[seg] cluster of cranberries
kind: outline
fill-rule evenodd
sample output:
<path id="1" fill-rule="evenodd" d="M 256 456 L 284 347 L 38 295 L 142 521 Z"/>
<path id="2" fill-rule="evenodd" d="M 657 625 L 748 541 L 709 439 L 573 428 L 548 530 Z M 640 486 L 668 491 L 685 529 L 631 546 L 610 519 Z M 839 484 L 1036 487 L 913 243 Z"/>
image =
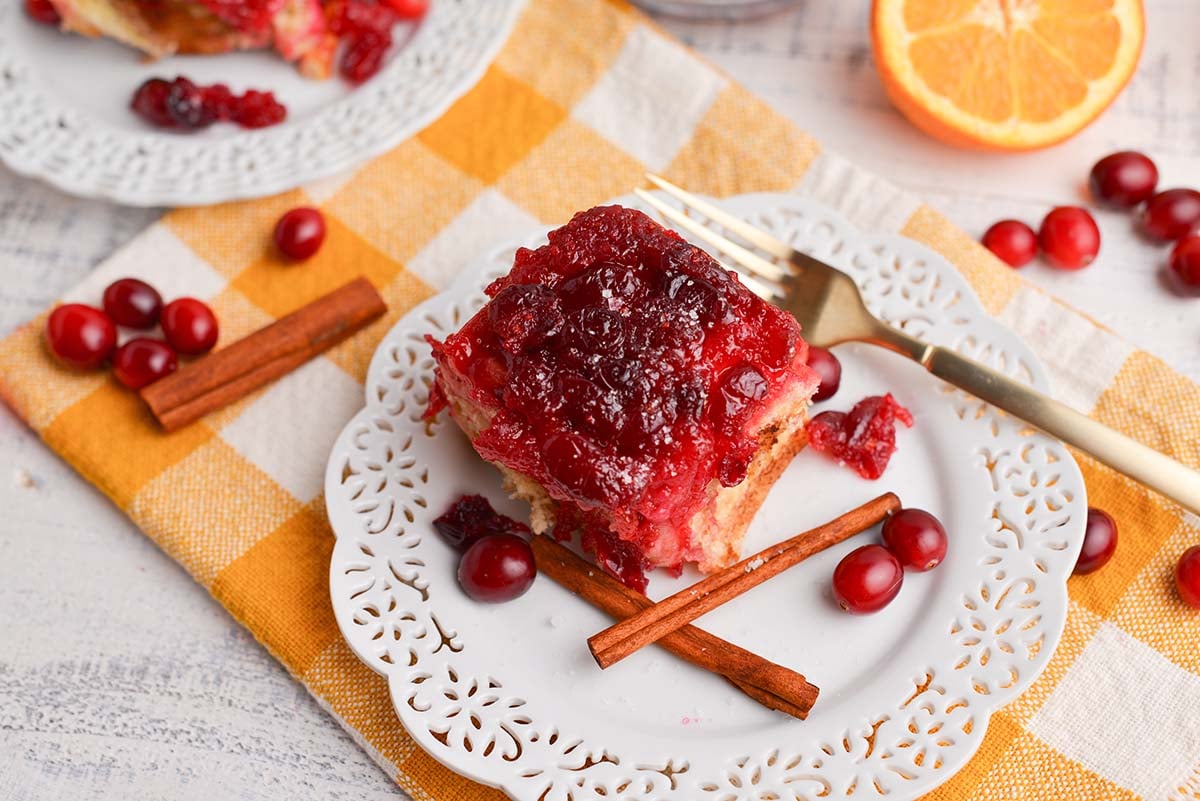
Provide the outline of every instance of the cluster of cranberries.
<path id="1" fill-rule="evenodd" d="M 79 369 L 96 369 L 111 360 L 114 376 L 124 385 L 132 389 L 140 389 L 175 371 L 178 361 L 177 354 L 200 355 L 213 349 L 218 337 L 218 324 L 215 316 L 207 305 L 195 298 L 179 298 L 164 305 L 160 294 L 149 284 L 134 278 L 122 278 L 110 284 L 103 293 L 103 309 L 77 303 L 61 305 L 52 312 L 47 321 L 46 336 L 50 350 L 61 362 Z M 118 346 L 117 326 L 138 330 L 148 330 L 160 325 L 164 339 L 137 336 Z"/>
<path id="2" fill-rule="evenodd" d="M 1200 205 L 1200 190 L 1180 188 L 1157 191 L 1159 175 L 1157 167 L 1150 158 L 1136 151 L 1120 151 L 1102 158 L 1092 168 L 1089 180 L 1090 192 L 1099 205 L 1138 212 L 1139 230 L 1152 241 L 1176 243 L 1169 260 L 1170 268 L 1186 285 L 1200 286 Z M 1036 234 L 1029 226 L 1019 220 L 1004 220 L 993 225 L 983 234 L 982 243 L 997 256 L 1014 268 L 1023 266 L 1034 258 L 1040 248 L 1052 265 L 1067 270 L 1081 269 L 1092 262 L 1100 248 L 1100 232 L 1091 214 L 1080 207 L 1057 207 L 1046 216 Z"/>
<path id="3" fill-rule="evenodd" d="M 169 81 L 162 78 L 152 78 L 144 82 L 135 92 L 131 101 L 131 109 L 146 121 L 158 127 L 188 131 L 200 130 L 220 121 L 232 122 L 247 128 L 264 128 L 286 120 L 287 110 L 269 91 L 249 90 L 238 96 L 225 84 L 201 86 L 181 76 Z"/>
<path id="4" fill-rule="evenodd" d="M 917 508 L 904 508 L 891 515 L 884 523 L 882 529 L 883 545 L 867 544 L 852 551 L 843 558 L 834 571 L 832 583 L 834 598 L 843 609 L 853 614 L 866 614 L 878 611 L 890 603 L 901 590 L 904 569 L 922 572 L 932 570 L 944 560 L 947 550 L 947 537 L 944 527 L 934 515 Z"/>
<path id="5" fill-rule="evenodd" d="M 531 533 L 527 526 L 494 511 L 487 499 L 478 495 L 466 495 L 455 502 L 450 509 L 432 522 L 434 527 L 449 544 L 461 553 L 458 574 L 459 583 L 468 596 L 477 601 L 495 603 L 511 600 L 523 595 L 533 583 L 537 573 L 533 553 L 527 541 Z"/>

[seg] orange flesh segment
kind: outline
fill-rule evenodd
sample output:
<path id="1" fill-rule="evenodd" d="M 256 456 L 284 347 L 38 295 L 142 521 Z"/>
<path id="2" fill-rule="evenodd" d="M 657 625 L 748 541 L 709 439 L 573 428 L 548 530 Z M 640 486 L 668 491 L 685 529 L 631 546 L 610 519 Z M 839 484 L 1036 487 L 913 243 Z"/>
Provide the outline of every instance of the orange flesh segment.
<path id="1" fill-rule="evenodd" d="M 966 24 L 938 33 L 930 34 L 916 39 L 910 47 L 909 54 L 915 70 L 932 90 L 948 98 L 958 107 L 976 117 L 995 122 L 1006 120 L 1013 114 L 1012 93 L 1008 89 L 1011 68 L 1007 41 L 998 31 L 980 24 Z M 1005 91 L 995 91 L 999 86 Z"/>

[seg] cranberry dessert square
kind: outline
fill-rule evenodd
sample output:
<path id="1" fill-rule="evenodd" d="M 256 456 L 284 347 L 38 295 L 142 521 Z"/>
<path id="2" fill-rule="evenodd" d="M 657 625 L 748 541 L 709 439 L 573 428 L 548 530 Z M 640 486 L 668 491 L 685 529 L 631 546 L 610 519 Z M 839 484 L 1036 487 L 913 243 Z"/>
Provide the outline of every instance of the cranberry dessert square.
<path id="1" fill-rule="evenodd" d="M 579 531 L 583 546 L 601 566 L 639 590 L 646 586 L 645 569 L 695 563 L 708 572 L 736 561 L 746 529 L 774 480 L 805 442 L 806 410 L 819 379 L 806 365 L 807 348 L 795 318 L 755 296 L 710 256 L 637 210 L 607 205 L 579 213 L 539 248 L 518 250 L 511 272 L 488 287 L 489 302 L 456 333 L 433 345 L 437 369 L 428 412 L 433 416 L 446 405 L 482 457 L 502 469 L 508 490 L 531 503 L 533 529 L 565 538 Z"/>

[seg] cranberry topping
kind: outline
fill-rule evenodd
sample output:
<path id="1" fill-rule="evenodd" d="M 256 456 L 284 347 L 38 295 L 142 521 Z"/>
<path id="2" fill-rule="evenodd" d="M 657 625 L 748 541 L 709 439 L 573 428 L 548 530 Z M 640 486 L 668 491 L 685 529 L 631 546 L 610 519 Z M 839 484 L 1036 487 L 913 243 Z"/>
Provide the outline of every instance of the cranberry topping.
<path id="1" fill-rule="evenodd" d="M 497 603 L 512 600 L 524 594 L 532 584 L 537 574 L 535 559 L 530 544 L 520 537 L 512 534 L 491 534 L 473 543 L 462 556 L 458 571 L 458 580 L 463 589 L 472 599 L 487 603 Z"/>
<path id="2" fill-rule="evenodd" d="M 261 34 L 271 31 L 273 18 L 284 5 L 287 0 L 197 0 L 217 17 L 239 31 L 252 34 Z"/>
<path id="3" fill-rule="evenodd" d="M 46 337 L 50 349 L 59 360 L 73 367 L 81 369 L 92 369 L 100 366 L 109 358 L 116 346 L 117 338 L 116 327 L 108 316 L 98 309 L 82 304 L 65 304 L 58 307 L 49 315 L 46 328 Z"/>
<path id="4" fill-rule="evenodd" d="M 828 454 L 854 469 L 864 478 L 877 480 L 882 474 L 895 450 L 896 420 L 911 428 L 913 419 L 909 411 L 898 403 L 890 393 L 883 396 L 871 396 L 857 403 L 850 412 L 826 411 L 813 418 L 808 427 L 810 442 L 817 451 Z"/>
<path id="5" fill-rule="evenodd" d="M 779 399 L 796 393 L 803 402 L 818 380 L 805 363 L 807 350 L 793 317 L 755 297 L 709 256 L 639 212 L 618 207 L 600 207 L 577 215 L 568 225 L 551 233 L 546 247 L 518 250 L 512 271 L 487 288 L 492 302 L 443 343 L 433 342 L 439 380 L 492 413 L 491 424 L 473 443 L 484 457 L 531 476 L 576 516 L 558 522 L 561 536 L 582 528 L 584 546 L 609 570 L 631 586 L 642 587 L 647 548 L 656 547 L 655 564 L 674 566 L 688 557 L 691 516 L 706 502 L 713 482 L 729 486 L 742 481 L 757 447 L 761 416 Z M 673 529 L 682 540 L 664 548 L 660 538 Z M 434 391 L 429 411 L 436 412 L 445 399 Z"/>
<path id="6" fill-rule="evenodd" d="M 832 582 L 834 597 L 843 609 L 853 614 L 868 614 L 878 611 L 888 605 L 900 591 L 903 580 L 903 569 L 897 557 L 884 547 L 876 544 L 869 544 L 860 547 L 846 555 L 836 567 Z"/>
<path id="7" fill-rule="evenodd" d="M 402 19 L 416 19 L 422 16 L 427 12 L 429 5 L 429 0 L 383 0 Z"/>
<path id="8" fill-rule="evenodd" d="M 103 292 L 103 307 L 106 314 L 118 325 L 139 329 L 149 329 L 157 324 L 162 310 L 162 297 L 152 286 L 136 278 L 123 278 L 112 283 Z"/>
<path id="9" fill-rule="evenodd" d="M 24 7 L 27 15 L 36 22 L 47 25 L 51 25 L 58 26 L 61 22 L 61 17 L 54 5 L 48 0 L 25 0 Z"/>
<path id="10" fill-rule="evenodd" d="M 146 81 L 135 91 L 131 101 L 131 109 L 149 123 L 159 127 L 180 130 L 199 130 L 219 121 L 231 121 L 248 128 L 260 128 L 279 123 L 286 119 L 286 107 L 277 101 L 272 93 L 250 90 L 240 96 L 234 95 L 227 85 L 200 86 L 182 76 L 169 81 L 161 78 L 153 78 Z"/>
<path id="11" fill-rule="evenodd" d="M 347 41 L 339 62 L 340 73 L 350 82 L 360 84 L 377 74 L 385 62 L 387 53 L 393 43 L 392 30 L 400 20 L 416 20 L 428 10 L 428 0 L 383 0 L 379 2 L 363 0 L 343 0 L 333 5 L 330 15 L 330 30 Z"/>
<path id="12" fill-rule="evenodd" d="M 446 541 L 454 548 L 464 550 L 483 537 L 494 534 L 511 534 L 528 536 L 531 532 L 527 526 L 495 511 L 488 500 L 480 495 L 463 495 L 447 511 L 433 521 L 433 526 Z"/>
<path id="13" fill-rule="evenodd" d="M 177 359 L 175 351 L 166 343 L 160 340 L 145 338 L 134 338 L 119 347 L 113 357 L 113 372 L 118 381 L 130 389 L 138 390 L 174 372 L 177 367 Z"/>

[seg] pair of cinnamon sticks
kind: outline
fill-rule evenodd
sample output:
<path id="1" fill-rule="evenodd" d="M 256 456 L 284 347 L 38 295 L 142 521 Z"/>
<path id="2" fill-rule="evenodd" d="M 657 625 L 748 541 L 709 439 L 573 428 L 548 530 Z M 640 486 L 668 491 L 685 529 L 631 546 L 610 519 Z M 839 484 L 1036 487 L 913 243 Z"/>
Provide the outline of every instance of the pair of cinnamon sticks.
<path id="1" fill-rule="evenodd" d="M 589 647 L 601 668 L 608 667 L 645 646 L 655 642 L 686 661 L 726 678 L 751 698 L 768 707 L 804 720 L 815 703 L 820 690 L 802 675 L 690 625 L 693 620 L 811 556 L 877 524 L 901 507 L 895 494 L 886 493 L 821 526 L 771 546 L 663 600 L 655 603 L 599 570 L 545 535 L 534 536 L 532 544 L 538 570 L 620 621 L 589 639 Z"/>

